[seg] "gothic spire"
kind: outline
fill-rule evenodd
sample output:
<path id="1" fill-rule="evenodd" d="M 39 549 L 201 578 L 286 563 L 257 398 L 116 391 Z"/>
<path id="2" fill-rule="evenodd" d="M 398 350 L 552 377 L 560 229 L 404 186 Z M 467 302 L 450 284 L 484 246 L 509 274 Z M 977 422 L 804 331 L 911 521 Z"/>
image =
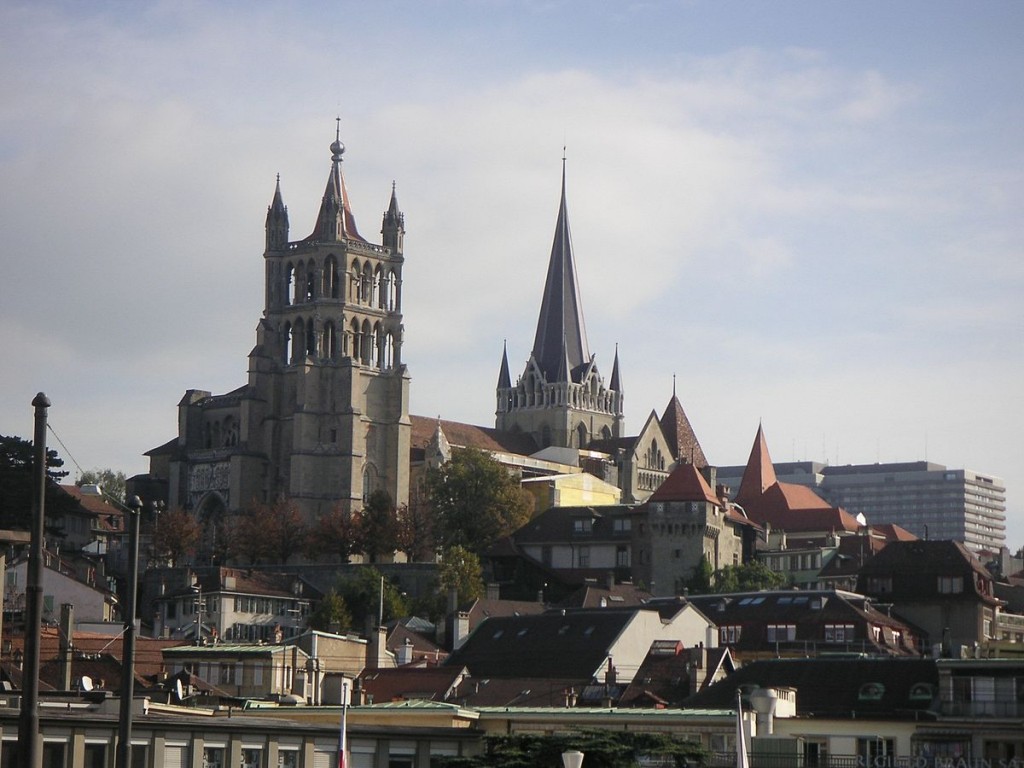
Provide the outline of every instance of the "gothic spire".
<path id="1" fill-rule="evenodd" d="M 283 199 L 280 187 L 280 175 L 278 174 L 272 202 L 268 208 L 266 220 L 266 246 L 268 250 L 280 248 L 286 244 L 288 239 L 289 227 L 287 208 L 283 203 Z"/>
<path id="2" fill-rule="evenodd" d="M 342 169 L 342 157 L 345 151 L 345 146 L 340 140 L 340 118 L 337 118 L 336 138 L 330 147 L 332 154 L 332 164 L 314 231 L 306 240 L 334 241 L 348 239 L 364 241 L 358 232 L 350 207 Z"/>
<path id="3" fill-rule="evenodd" d="M 503 349 L 502 358 L 497 385 L 499 389 L 506 389 L 511 387 L 511 383 L 507 355 L 507 341 L 503 345 Z"/>
<path id="4" fill-rule="evenodd" d="M 618 350 L 618 346 L 616 342 L 615 349 L 614 360 L 610 380 L 609 389 L 615 392 L 622 393 L 622 389 L 620 377 L 620 372 Z"/>
<path id="5" fill-rule="evenodd" d="M 560 367 L 568 362 L 570 380 L 572 371 L 591 360 L 587 341 L 577 277 L 573 257 L 567 211 L 565 158 L 563 157 L 562 179 L 560 204 L 533 349 L 533 356 L 548 381 L 555 381 Z"/>
<path id="6" fill-rule="evenodd" d="M 396 185 L 393 180 L 391 196 L 388 209 L 384 214 L 381 232 L 384 246 L 391 249 L 393 253 L 401 253 L 403 249 L 404 232 L 404 216 L 399 207 L 396 190 Z"/>

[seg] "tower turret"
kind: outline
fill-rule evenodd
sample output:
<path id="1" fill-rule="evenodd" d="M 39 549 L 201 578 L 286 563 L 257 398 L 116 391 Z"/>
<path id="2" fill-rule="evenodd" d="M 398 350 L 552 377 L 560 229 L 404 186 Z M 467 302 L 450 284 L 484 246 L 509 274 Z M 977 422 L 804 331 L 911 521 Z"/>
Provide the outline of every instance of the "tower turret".
<path id="1" fill-rule="evenodd" d="M 278 174 L 272 203 L 268 207 L 265 227 L 266 231 L 266 251 L 282 250 L 287 244 L 289 233 L 289 225 L 287 208 L 283 203 L 280 187 L 280 176 Z"/>
<path id="2" fill-rule="evenodd" d="M 392 183 L 392 192 L 388 209 L 384 214 L 381 233 L 383 246 L 390 249 L 395 254 L 402 254 L 404 245 L 404 215 L 399 208 L 397 198 L 395 182 Z"/>

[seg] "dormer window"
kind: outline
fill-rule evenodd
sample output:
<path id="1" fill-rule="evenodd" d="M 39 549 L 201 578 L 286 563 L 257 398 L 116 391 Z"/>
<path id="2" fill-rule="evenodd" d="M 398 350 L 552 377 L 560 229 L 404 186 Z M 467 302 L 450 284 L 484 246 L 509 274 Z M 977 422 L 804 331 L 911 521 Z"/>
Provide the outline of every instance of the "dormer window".
<path id="1" fill-rule="evenodd" d="M 909 694 L 910 701 L 915 701 L 930 702 L 934 697 L 934 686 L 929 683 L 916 683 L 911 688 Z"/>
<path id="2" fill-rule="evenodd" d="M 583 534 L 588 534 L 592 532 L 593 528 L 593 520 L 590 518 L 581 518 L 573 520 L 573 529 L 574 533 Z"/>
<path id="3" fill-rule="evenodd" d="M 858 701 L 880 701 L 885 693 L 885 685 L 879 682 L 870 682 L 862 685 L 858 692 Z"/>

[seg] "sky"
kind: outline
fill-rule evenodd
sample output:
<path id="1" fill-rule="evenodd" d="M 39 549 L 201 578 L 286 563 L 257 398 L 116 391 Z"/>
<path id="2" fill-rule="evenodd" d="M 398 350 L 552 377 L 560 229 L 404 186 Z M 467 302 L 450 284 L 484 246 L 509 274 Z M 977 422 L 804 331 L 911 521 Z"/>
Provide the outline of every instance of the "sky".
<path id="1" fill-rule="evenodd" d="M 569 217 L 590 348 L 606 378 L 618 344 L 629 434 L 677 393 L 712 464 L 744 464 L 760 422 L 775 461 L 812 460 L 838 464 L 924 460 L 1001 477 L 1007 484 L 1008 545 L 1024 546 L 1024 50 L 1024 4 L 1016 2 L 811 2 L 482 0 L 478 2 L 4 2 L 0 4 L 0 434 L 32 437 L 34 394 L 48 395 L 51 443 L 72 471 L 109 467 L 131 475 L 148 470 L 144 452 L 176 436 L 176 405 L 187 388 L 223 393 L 243 384 L 263 304 L 263 226 L 278 173 L 295 240 L 311 232 L 330 165 L 330 146 L 339 116 L 351 203 L 361 234 L 376 241 L 393 182 L 406 219 L 403 356 L 412 377 L 411 413 L 491 426 L 503 343 L 515 377 L 529 357 L 556 217 L 564 155 Z"/>

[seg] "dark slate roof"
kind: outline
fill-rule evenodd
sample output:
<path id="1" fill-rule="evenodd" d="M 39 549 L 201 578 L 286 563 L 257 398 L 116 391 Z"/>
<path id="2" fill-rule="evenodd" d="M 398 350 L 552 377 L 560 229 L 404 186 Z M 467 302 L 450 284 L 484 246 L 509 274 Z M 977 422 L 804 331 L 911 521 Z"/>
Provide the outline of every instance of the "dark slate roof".
<path id="1" fill-rule="evenodd" d="M 945 540 L 892 541 L 861 568 L 857 589 L 866 591 L 872 577 L 891 577 L 892 592 L 885 595 L 887 600 L 900 601 L 926 600 L 939 598 L 944 601 L 982 601 L 994 605 L 998 602 L 992 594 L 992 576 L 977 557 L 960 542 Z M 937 580 L 940 576 L 951 577 L 963 576 L 963 592 L 937 595 Z"/>
<path id="2" fill-rule="evenodd" d="M 680 644 L 656 643 L 648 653 L 634 677 L 625 690 L 619 702 L 619 706 L 626 707 L 675 706 L 690 696 L 690 677 L 692 673 L 691 666 L 694 660 L 690 652 Z"/>
<path id="3" fill-rule="evenodd" d="M 589 676 L 585 678 L 544 678 L 532 677 L 498 678 L 491 677 L 483 678 L 469 677 L 462 681 L 453 697 L 460 705 L 470 707 L 565 707 L 568 694 L 572 693 L 578 696 L 591 681 Z"/>
<path id="4" fill-rule="evenodd" d="M 587 679 L 598 674 L 606 662 L 608 648 L 633 618 L 635 610 L 624 611 L 598 609 L 566 612 L 555 611 L 533 616 L 493 617 L 484 622 L 472 633 L 463 646 L 452 654 L 447 663 L 451 666 L 466 667 L 474 677 L 512 678 L 523 677 Z"/>
<path id="5" fill-rule="evenodd" d="M 632 584 L 618 584 L 601 586 L 597 584 L 586 583 L 554 607 L 562 608 L 601 608 L 611 606 L 641 606 L 651 599 L 651 595 L 648 591 Z"/>
<path id="6" fill-rule="evenodd" d="M 628 517 L 632 509 L 630 505 L 552 507 L 531 520 L 513 534 L 514 541 L 521 545 L 525 543 L 538 542 L 545 543 L 576 540 L 590 542 L 612 540 L 631 541 L 631 531 L 614 531 L 614 519 Z M 574 533 L 574 522 L 582 517 L 592 520 L 592 531 L 588 534 Z"/>
<path id="7" fill-rule="evenodd" d="M 514 617 L 539 614 L 545 611 L 544 603 L 533 601 L 478 598 L 460 609 L 469 615 L 469 628 L 471 632 L 487 619 L 493 617 Z"/>
<path id="8" fill-rule="evenodd" d="M 389 669 L 365 670 L 360 676 L 364 691 L 373 698 L 374 703 L 413 699 L 433 701 L 446 701 L 466 671 L 457 667 L 442 667 L 416 668 L 402 667 Z"/>
<path id="9" fill-rule="evenodd" d="M 779 590 L 728 594 L 691 595 L 687 600 L 718 626 L 742 626 L 740 640 L 731 646 L 737 651 L 773 650 L 779 647 L 799 650 L 805 647 L 829 647 L 825 642 L 825 624 L 849 624 L 854 626 L 855 637 L 852 641 L 834 644 L 836 652 L 850 648 L 858 651 L 893 655 L 917 654 L 916 642 L 922 634 L 920 629 L 875 608 L 869 599 L 861 595 L 840 590 Z M 795 626 L 796 640 L 778 644 L 767 642 L 767 627 L 771 624 L 791 624 Z M 877 641 L 869 634 L 868 625 L 884 628 Z M 893 633 L 899 633 L 898 643 Z"/>
<path id="10" fill-rule="evenodd" d="M 746 694 L 758 687 L 791 687 L 797 690 L 797 715 L 803 717 L 878 719 L 916 719 L 937 708 L 938 674 L 935 661 L 930 659 L 874 658 L 833 659 L 820 658 L 762 660 L 747 664 L 723 680 L 683 701 L 684 708 L 711 709 L 735 709 L 737 688 Z"/>
<path id="11" fill-rule="evenodd" d="M 568 366 L 576 378 L 591 361 L 582 311 L 582 307 L 572 249 L 566 202 L 566 173 L 563 159 L 561 197 L 542 301 L 532 353 L 533 358 L 548 382 L 558 381 L 559 370 Z"/>

